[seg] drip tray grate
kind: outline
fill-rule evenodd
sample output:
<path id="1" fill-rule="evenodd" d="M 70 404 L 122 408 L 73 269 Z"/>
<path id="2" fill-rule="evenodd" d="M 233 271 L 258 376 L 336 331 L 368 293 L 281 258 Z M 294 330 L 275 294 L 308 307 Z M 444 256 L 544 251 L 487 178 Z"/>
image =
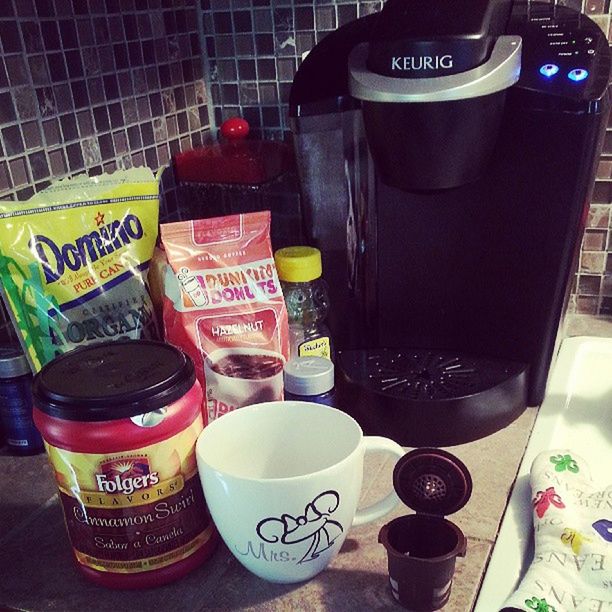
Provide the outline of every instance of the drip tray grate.
<path id="1" fill-rule="evenodd" d="M 466 395 L 477 391 L 481 385 L 480 364 L 475 360 L 452 354 L 429 351 L 394 352 L 387 350 L 381 353 L 369 355 L 367 359 L 367 374 L 372 386 L 383 392 L 390 392 L 413 399 L 441 399 Z"/>
<path id="2" fill-rule="evenodd" d="M 469 396 L 491 388 L 522 370 L 525 366 L 513 362 L 477 357 L 456 352 L 421 349 L 387 349 L 352 350 L 342 351 L 340 355 L 340 363 L 343 370 L 351 380 L 374 392 L 408 400 L 436 401 Z"/>

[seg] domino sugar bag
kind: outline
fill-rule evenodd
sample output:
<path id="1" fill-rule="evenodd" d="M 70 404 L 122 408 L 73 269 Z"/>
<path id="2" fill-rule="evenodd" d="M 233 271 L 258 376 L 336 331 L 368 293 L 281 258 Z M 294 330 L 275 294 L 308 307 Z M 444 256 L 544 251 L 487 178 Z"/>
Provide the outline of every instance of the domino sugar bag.
<path id="1" fill-rule="evenodd" d="M 24 202 L 0 201 L 0 276 L 2 296 L 32 369 L 36 371 L 58 354 L 95 342 L 121 338 L 158 338 L 157 328 L 146 280 L 147 270 L 158 235 L 159 183 L 149 168 L 135 168 L 95 177 L 81 176 L 59 181 Z"/>

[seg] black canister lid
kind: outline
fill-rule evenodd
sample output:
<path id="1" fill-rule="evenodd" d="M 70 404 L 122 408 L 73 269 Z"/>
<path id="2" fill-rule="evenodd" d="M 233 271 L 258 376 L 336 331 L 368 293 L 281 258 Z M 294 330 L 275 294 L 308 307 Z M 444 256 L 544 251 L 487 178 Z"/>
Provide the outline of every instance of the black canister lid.
<path id="1" fill-rule="evenodd" d="M 465 505 L 471 496 L 472 488 L 472 481 L 468 468 L 456 457 L 450 453 L 440 449 L 430 448 L 420 448 L 412 451 L 403 456 L 397 463 L 394 469 L 393 478 L 394 487 L 399 497 L 405 504 L 416 512 L 439 516 L 443 516 L 455 513 Z"/>
<path id="2" fill-rule="evenodd" d="M 98 421 L 125 418 L 152 411 L 180 399 L 195 383 L 195 370 L 192 360 L 177 348 L 161 342 L 142 340 L 125 340 L 99 343 L 63 354 L 44 366 L 34 378 L 33 391 L 35 406 L 44 413 L 57 418 L 76 421 Z"/>

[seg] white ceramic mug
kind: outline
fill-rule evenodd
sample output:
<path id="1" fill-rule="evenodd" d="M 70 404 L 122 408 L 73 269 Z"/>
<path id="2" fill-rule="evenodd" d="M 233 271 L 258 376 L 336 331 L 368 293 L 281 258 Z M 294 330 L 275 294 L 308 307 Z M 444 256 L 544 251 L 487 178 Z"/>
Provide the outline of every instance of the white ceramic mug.
<path id="1" fill-rule="evenodd" d="M 219 373 L 214 370 L 215 365 L 225 358 L 244 355 L 253 356 L 259 355 L 279 359 L 284 366 L 285 360 L 282 354 L 265 349 L 246 347 L 236 347 L 238 348 L 219 349 L 212 352 L 204 359 L 204 371 L 206 387 L 206 400 L 209 422 L 237 408 L 252 404 L 278 400 L 283 398 L 283 367 L 275 375 L 262 378 L 245 378 L 234 376 L 229 376 Z"/>
<path id="2" fill-rule="evenodd" d="M 221 536 L 230 550 L 245 567 L 260 577 L 273 582 L 290 583 L 309 579 L 324 569 L 340 550 L 350 527 L 372 521 L 391 511 L 400 502 L 393 491 L 380 501 L 364 509 L 357 509 L 362 486 L 364 453 L 372 451 L 385 451 L 399 458 L 404 454 L 402 447 L 387 438 L 365 436 L 355 420 L 339 410 L 311 402 L 286 401 L 260 404 L 241 408 L 209 424 L 198 438 L 196 452 L 199 471 L 208 507 Z"/>

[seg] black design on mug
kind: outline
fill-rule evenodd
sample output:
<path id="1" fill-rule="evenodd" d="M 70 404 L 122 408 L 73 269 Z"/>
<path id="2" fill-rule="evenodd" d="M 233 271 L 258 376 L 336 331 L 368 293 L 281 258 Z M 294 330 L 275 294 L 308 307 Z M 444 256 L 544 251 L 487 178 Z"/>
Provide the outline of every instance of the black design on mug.
<path id="1" fill-rule="evenodd" d="M 256 528 L 257 533 L 262 540 L 269 543 L 295 544 L 310 540 L 310 544 L 306 552 L 297 563 L 299 564 L 317 559 L 321 553 L 332 547 L 336 540 L 343 532 L 343 528 L 340 523 L 329 518 L 334 511 L 339 507 L 340 499 L 338 492 L 330 490 L 320 494 L 307 504 L 303 514 L 295 517 L 283 513 L 280 518 L 270 517 L 259 522 Z"/>

